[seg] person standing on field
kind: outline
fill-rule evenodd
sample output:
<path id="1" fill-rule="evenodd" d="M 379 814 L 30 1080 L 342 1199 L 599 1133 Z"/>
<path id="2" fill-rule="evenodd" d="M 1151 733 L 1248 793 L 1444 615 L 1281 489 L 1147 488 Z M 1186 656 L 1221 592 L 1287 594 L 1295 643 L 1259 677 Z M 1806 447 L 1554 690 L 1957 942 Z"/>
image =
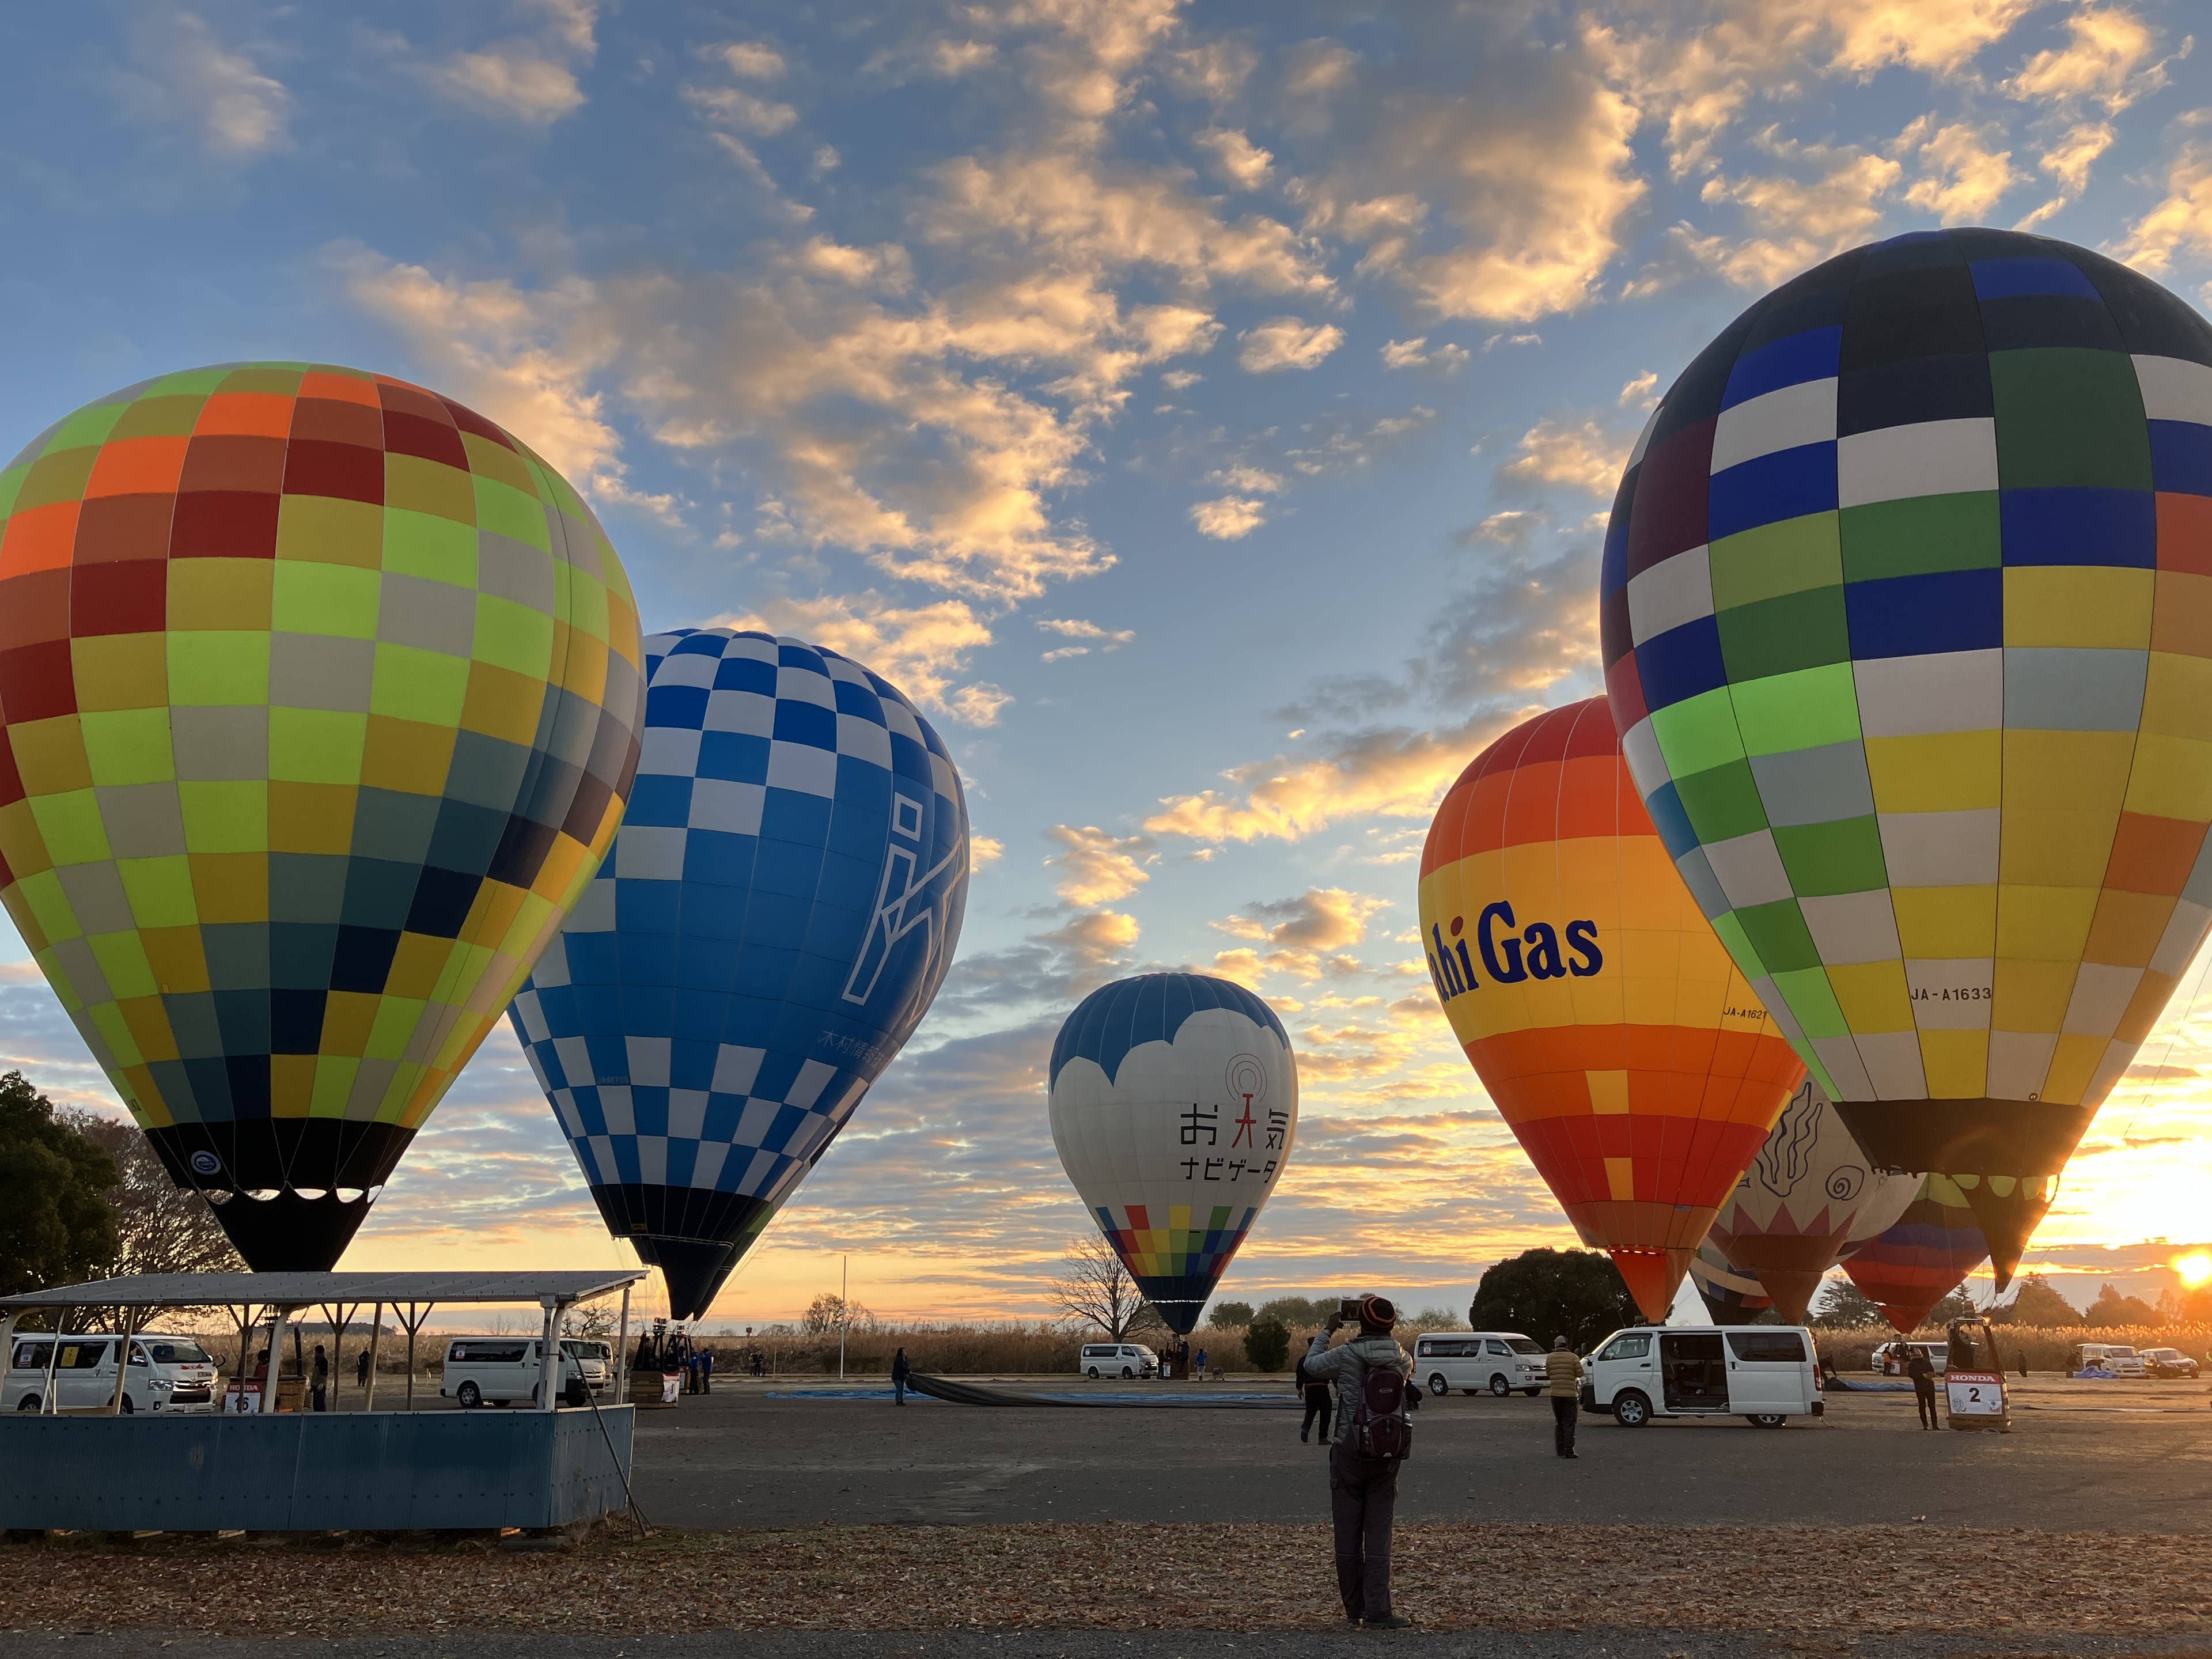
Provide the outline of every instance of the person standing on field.
<path id="1" fill-rule="evenodd" d="M 1390 1299 L 1370 1293 L 1358 1303 L 1359 1330 L 1357 1340 L 1307 1358 L 1306 1376 L 1334 1384 L 1338 1420 L 1330 1454 L 1330 1492 L 1335 1563 L 1341 1601 L 1350 1622 L 1374 1631 L 1403 1629 L 1413 1621 L 1393 1611 L 1390 1591 L 1390 1557 L 1397 1476 L 1411 1441 L 1403 1408 L 1410 1395 L 1411 1362 L 1392 1336 L 1398 1314 Z M 1322 1334 L 1324 1341 L 1346 1322 L 1341 1314 L 1331 1316 Z M 1377 1455 L 1377 1444 L 1395 1446 Z"/>
<path id="2" fill-rule="evenodd" d="M 1555 1452 L 1560 1458 L 1577 1459 L 1575 1446 L 1583 1368 L 1580 1358 L 1574 1353 L 1565 1335 L 1558 1335 L 1547 1358 L 1547 1391 L 1553 1413 Z"/>
<path id="3" fill-rule="evenodd" d="M 1934 1368 L 1931 1358 L 1925 1348 L 1915 1345 L 1911 1349 L 1906 1371 L 1914 1387 L 1920 1427 L 1923 1430 L 1936 1430 L 1940 1425 L 1937 1415 Z"/>
<path id="4" fill-rule="evenodd" d="M 1298 1365 L 1297 1375 L 1301 1389 L 1304 1409 L 1300 1437 L 1303 1443 L 1307 1442 L 1316 1419 L 1319 1419 L 1320 1442 L 1326 1451 L 1332 1445 L 1331 1425 L 1334 1402 L 1331 1387 L 1326 1377 L 1315 1373 L 1310 1364 L 1328 1351 L 1332 1330 L 1324 1327 L 1311 1337 L 1307 1352 Z"/>

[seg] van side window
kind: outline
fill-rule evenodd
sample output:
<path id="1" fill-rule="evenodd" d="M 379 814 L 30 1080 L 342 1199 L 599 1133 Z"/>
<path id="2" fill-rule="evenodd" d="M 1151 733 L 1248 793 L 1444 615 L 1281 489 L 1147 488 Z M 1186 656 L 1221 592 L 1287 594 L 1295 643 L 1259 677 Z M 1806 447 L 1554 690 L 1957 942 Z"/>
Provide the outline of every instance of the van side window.
<path id="1" fill-rule="evenodd" d="M 1650 1337 L 1647 1334 L 1625 1334 L 1616 1338 L 1596 1358 L 1602 1360 L 1613 1360 L 1649 1358 L 1650 1350 Z"/>
<path id="2" fill-rule="evenodd" d="M 1807 1357 L 1802 1336 L 1795 1332 L 1755 1331 L 1729 1332 L 1727 1340 L 1735 1358 L 1741 1361 L 1766 1362 L 1803 1362 Z"/>
<path id="3" fill-rule="evenodd" d="M 468 1342 L 454 1344 L 448 1356 L 453 1362 L 480 1364 L 519 1363 L 526 1358 L 526 1345 L 520 1342 Z"/>
<path id="4" fill-rule="evenodd" d="M 12 1368 L 18 1370 L 46 1370 L 52 1347 L 50 1342 L 24 1341 L 18 1344 L 12 1358 Z"/>
<path id="5" fill-rule="evenodd" d="M 107 1355 L 108 1345 L 105 1340 L 82 1343 L 64 1343 L 62 1348 L 60 1369 L 96 1370 Z"/>

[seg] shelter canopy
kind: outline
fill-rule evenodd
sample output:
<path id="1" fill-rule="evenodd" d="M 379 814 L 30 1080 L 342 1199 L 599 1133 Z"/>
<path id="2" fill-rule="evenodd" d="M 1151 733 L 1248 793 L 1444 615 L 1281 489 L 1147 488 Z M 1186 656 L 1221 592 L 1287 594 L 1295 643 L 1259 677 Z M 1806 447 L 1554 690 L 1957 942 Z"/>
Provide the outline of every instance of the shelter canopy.
<path id="1" fill-rule="evenodd" d="M 289 1272 L 151 1274 L 124 1276 L 0 1297 L 0 1316 L 38 1309 L 102 1307 L 155 1308 L 252 1304 L 305 1307 L 327 1304 L 411 1304 L 445 1303 L 566 1304 L 620 1290 L 647 1277 L 642 1268 L 621 1269 L 477 1272 Z"/>

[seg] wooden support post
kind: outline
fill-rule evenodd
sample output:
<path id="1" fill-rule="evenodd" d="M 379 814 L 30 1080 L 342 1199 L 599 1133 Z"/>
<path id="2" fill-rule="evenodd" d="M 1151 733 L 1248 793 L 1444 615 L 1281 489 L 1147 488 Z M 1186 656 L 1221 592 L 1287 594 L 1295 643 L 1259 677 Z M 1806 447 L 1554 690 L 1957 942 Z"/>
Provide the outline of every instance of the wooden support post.
<path id="1" fill-rule="evenodd" d="M 630 1398 L 629 1354 L 628 1341 L 631 1285 L 626 1283 L 623 1288 L 617 1347 L 610 1370 L 614 1389 L 614 1404 L 628 1404 Z"/>
<path id="2" fill-rule="evenodd" d="M 378 1358 L 382 1315 L 385 1304 L 378 1302 L 374 1310 L 368 1352 L 369 1359 L 367 1385 L 361 1409 L 365 1413 L 373 1412 L 378 1374 Z"/>
<path id="3" fill-rule="evenodd" d="M 120 1330 L 117 1352 L 117 1382 L 109 1407 L 109 1415 L 122 1415 L 127 1392 L 127 1370 L 131 1349 L 138 1325 L 139 1310 L 126 1307 L 118 1310 Z M 149 1364 L 149 1382 L 152 1375 Z"/>
<path id="4" fill-rule="evenodd" d="M 54 1312 L 52 1340 L 41 1407 L 41 1414 L 59 1414 L 57 1395 L 58 1360 L 64 1331 L 70 1310 L 58 1308 Z"/>

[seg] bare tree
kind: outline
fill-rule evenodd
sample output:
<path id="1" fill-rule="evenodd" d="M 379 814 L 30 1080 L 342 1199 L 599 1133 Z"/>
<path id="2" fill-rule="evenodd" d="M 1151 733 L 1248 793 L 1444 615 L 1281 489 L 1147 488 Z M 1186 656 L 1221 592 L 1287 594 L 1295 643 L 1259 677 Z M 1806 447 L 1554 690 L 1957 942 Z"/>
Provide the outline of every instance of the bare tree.
<path id="1" fill-rule="evenodd" d="M 1117 1253 L 1101 1237 L 1079 1235 L 1071 1239 L 1062 1258 L 1060 1275 L 1049 1281 L 1048 1292 L 1054 1304 L 1066 1318 L 1096 1328 L 1106 1339 L 1118 1342 L 1128 1335 L 1144 1304 L 1136 1286 Z"/>
<path id="2" fill-rule="evenodd" d="M 818 1336 L 846 1332 L 872 1333 L 878 1327 L 875 1314 L 856 1301 L 848 1301 L 834 1293 L 823 1291 L 814 1297 L 802 1322 L 805 1333 Z"/>
<path id="3" fill-rule="evenodd" d="M 113 1157 L 118 1176 L 106 1195 L 117 1217 L 118 1246 L 111 1270 L 116 1275 L 241 1271 L 246 1267 L 206 1201 L 198 1192 L 175 1186 L 161 1159 L 135 1124 L 79 1109 L 57 1114 Z"/>

